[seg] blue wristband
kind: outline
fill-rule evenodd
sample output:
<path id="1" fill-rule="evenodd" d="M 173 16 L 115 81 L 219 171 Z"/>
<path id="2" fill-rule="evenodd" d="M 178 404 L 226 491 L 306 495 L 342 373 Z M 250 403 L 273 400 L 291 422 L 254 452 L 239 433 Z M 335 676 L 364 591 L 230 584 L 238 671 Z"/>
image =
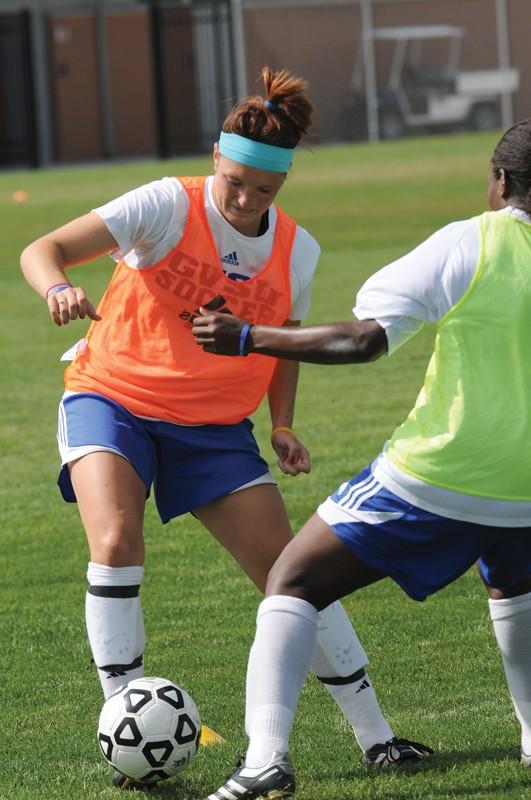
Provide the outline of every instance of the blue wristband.
<path id="1" fill-rule="evenodd" d="M 240 356 L 248 356 L 247 347 L 247 341 L 250 331 L 253 326 L 249 323 L 245 323 L 242 327 L 240 334 L 239 345 L 239 352 Z"/>

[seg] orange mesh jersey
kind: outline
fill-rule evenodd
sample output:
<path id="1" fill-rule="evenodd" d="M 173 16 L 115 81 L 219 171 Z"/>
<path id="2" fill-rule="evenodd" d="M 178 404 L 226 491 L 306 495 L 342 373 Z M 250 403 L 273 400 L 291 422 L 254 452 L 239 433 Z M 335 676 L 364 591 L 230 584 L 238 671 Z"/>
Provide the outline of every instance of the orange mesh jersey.
<path id="1" fill-rule="evenodd" d="M 78 392 L 97 392 L 121 404 L 134 414 L 184 424 L 235 424 L 254 412 L 266 392 L 276 365 L 276 359 L 252 354 L 247 357 L 229 357 L 206 353 L 196 344 L 191 332 L 192 321 L 199 307 L 209 304 L 256 324 L 282 325 L 288 316 L 291 305 L 290 274 L 290 257 L 297 224 L 279 209 L 272 253 L 261 272 L 244 282 L 233 282 L 223 273 L 204 207 L 204 178 L 180 178 L 188 194 L 190 209 L 182 238 L 174 249 L 158 263 L 144 269 L 132 269 L 121 259 L 98 308 L 102 319 L 91 324 L 87 336 L 88 346 L 65 371 L 65 388 Z"/>

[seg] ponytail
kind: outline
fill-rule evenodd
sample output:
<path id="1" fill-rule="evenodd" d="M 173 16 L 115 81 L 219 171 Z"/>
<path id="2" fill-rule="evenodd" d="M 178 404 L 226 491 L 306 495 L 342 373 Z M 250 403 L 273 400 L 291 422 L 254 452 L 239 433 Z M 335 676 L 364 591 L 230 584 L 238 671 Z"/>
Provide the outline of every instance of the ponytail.
<path id="1" fill-rule="evenodd" d="M 225 119 L 222 128 L 223 132 L 236 134 L 250 139 L 279 147 L 294 148 L 310 131 L 314 107 L 306 95 L 307 82 L 295 76 L 286 70 L 274 72 L 267 66 L 262 69 L 262 79 L 264 86 L 264 96 L 255 95 L 249 97 L 235 106 Z"/>

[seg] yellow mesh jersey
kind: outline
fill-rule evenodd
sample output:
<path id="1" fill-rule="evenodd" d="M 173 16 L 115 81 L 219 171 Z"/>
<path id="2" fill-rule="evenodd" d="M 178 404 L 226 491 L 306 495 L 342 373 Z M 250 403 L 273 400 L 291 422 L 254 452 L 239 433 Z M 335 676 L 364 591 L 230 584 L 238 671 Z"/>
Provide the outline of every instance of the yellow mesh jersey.
<path id="1" fill-rule="evenodd" d="M 494 499 L 531 502 L 531 225 L 504 213 L 488 212 L 480 216 L 480 256 L 474 277 L 464 296 L 438 323 L 435 348 L 427 370 L 423 387 L 407 420 L 394 431 L 387 452 L 389 460 L 404 472 L 431 484 L 455 491 Z"/>

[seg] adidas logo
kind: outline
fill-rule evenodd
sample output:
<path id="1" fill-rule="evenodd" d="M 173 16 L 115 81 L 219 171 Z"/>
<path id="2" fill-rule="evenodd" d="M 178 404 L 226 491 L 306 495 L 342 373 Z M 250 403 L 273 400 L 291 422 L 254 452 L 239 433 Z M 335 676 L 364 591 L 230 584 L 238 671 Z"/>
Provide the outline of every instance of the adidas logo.
<path id="1" fill-rule="evenodd" d="M 355 693 L 358 693 L 367 688 L 369 688 L 370 685 L 368 681 L 365 679 L 358 688 Z"/>
<path id="2" fill-rule="evenodd" d="M 233 252 L 229 253 L 221 258 L 221 262 L 224 263 L 229 264 L 233 266 L 239 266 L 239 263 L 236 251 L 231 251 Z"/>

